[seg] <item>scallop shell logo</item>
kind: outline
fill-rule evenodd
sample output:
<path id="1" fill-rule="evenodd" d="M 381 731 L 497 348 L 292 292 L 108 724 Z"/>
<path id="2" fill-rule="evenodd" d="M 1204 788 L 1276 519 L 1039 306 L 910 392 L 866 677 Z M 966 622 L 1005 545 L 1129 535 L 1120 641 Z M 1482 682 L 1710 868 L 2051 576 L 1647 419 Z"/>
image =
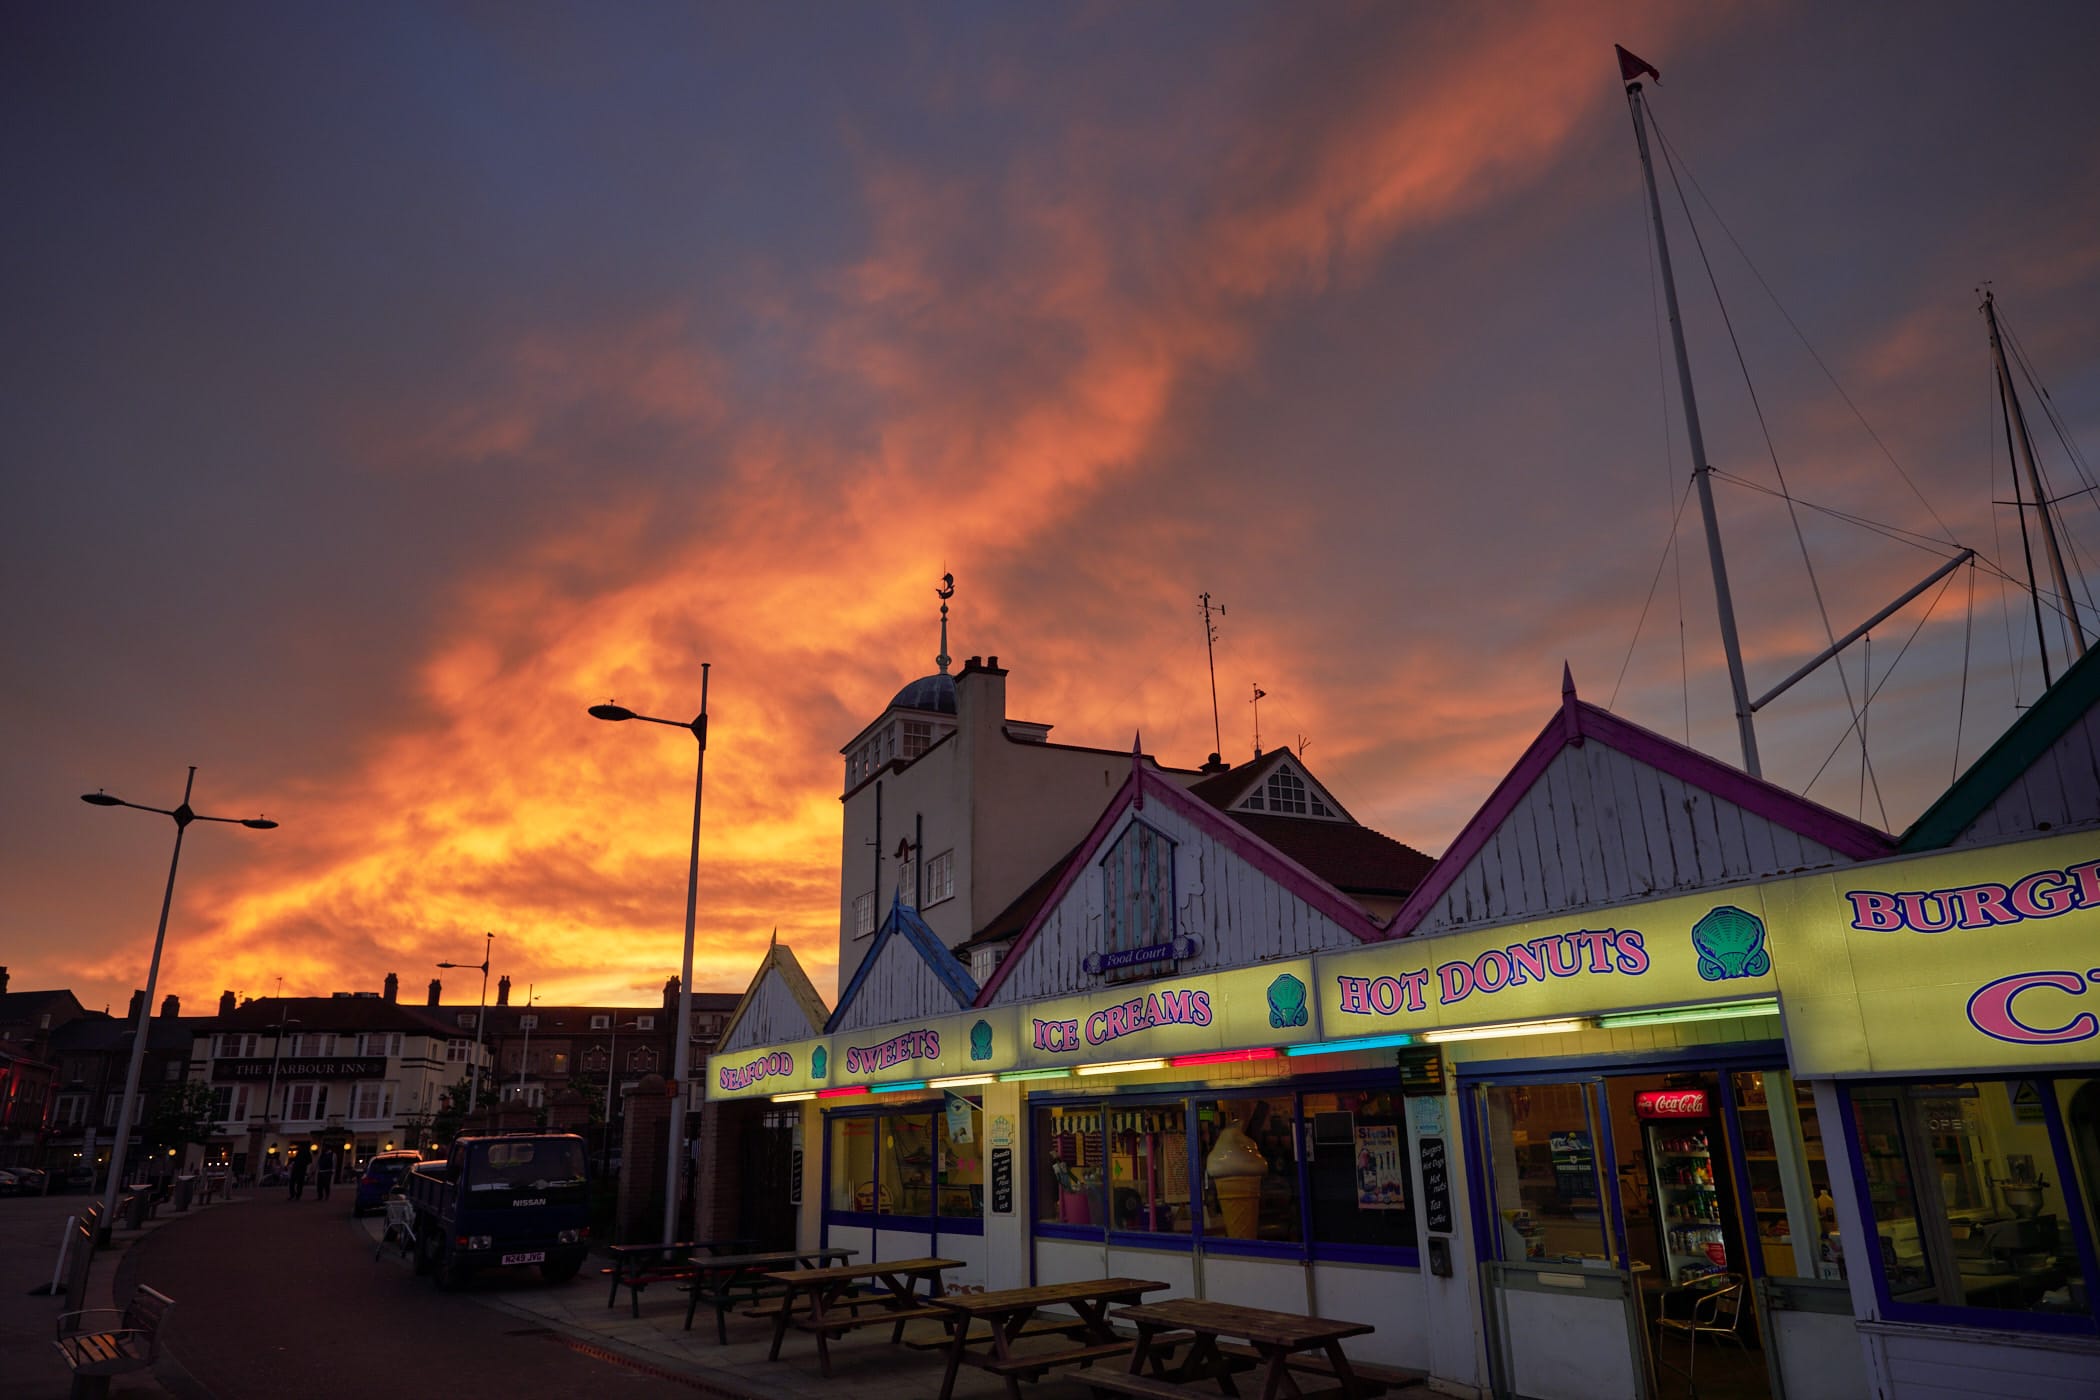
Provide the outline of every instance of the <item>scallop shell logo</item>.
<path id="1" fill-rule="evenodd" d="M 970 1057 L 972 1061 L 984 1061 L 992 1058 L 993 1050 L 993 1032 L 987 1021 L 979 1020 L 970 1029 Z"/>
<path id="2" fill-rule="evenodd" d="M 821 1079 L 826 1077 L 828 1054 L 826 1048 L 818 1045 L 811 1053 L 811 1070 L 812 1078 Z"/>
<path id="3" fill-rule="evenodd" d="M 1763 977 L 1771 968 L 1771 957 L 1765 946 L 1766 929 L 1757 916 L 1735 906 L 1720 906 L 1710 911 L 1692 926 L 1691 940 L 1699 955 L 1697 969 L 1702 979 L 1716 981 Z"/>
<path id="4" fill-rule="evenodd" d="M 1267 991 L 1269 1006 L 1269 1021 L 1272 1028 L 1289 1028 L 1307 1025 L 1308 1021 L 1305 984 L 1293 975 L 1287 973 L 1278 976 L 1270 985 Z"/>

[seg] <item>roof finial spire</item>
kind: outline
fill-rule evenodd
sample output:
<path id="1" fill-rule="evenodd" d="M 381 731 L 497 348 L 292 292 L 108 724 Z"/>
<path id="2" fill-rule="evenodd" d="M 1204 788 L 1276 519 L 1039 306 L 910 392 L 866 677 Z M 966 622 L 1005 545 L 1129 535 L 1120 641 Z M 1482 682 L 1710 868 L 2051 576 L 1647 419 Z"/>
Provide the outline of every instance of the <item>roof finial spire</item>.
<path id="1" fill-rule="evenodd" d="M 948 670 L 952 659 L 948 652 L 947 624 L 948 620 L 948 601 L 955 593 L 953 572 L 944 572 L 942 585 L 935 590 L 941 601 L 941 625 L 940 648 L 936 660 L 939 672 L 945 674 Z"/>

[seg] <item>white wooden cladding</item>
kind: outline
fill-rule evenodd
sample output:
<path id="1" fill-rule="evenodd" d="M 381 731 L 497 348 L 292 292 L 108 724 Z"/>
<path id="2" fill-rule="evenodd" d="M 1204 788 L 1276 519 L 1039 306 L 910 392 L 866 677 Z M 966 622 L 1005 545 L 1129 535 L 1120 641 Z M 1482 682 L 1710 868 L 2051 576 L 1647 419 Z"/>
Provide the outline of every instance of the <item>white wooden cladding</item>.
<path id="1" fill-rule="evenodd" d="M 1098 849 L 1084 856 L 1085 865 L 1038 927 L 1031 944 L 1008 955 L 1013 965 L 994 998 L 1000 1005 L 1097 990 L 1111 984 L 1083 969 L 1083 958 L 1101 949 L 1103 934 L 1102 880 L 1097 862 L 1102 853 L 1112 848 L 1130 819 L 1144 820 L 1176 842 L 1174 867 L 1177 934 L 1201 940 L 1198 955 L 1180 962 L 1175 970 L 1192 975 L 1361 945 L 1354 935 L 1239 856 L 1214 835 L 1157 803 L 1140 812 L 1126 812 Z"/>
<path id="2" fill-rule="evenodd" d="M 910 940 L 900 935 L 887 938 L 866 970 L 866 976 L 850 1005 L 844 1007 L 835 1031 L 848 1031 L 922 1017 L 952 1015 L 961 1008 L 954 993 L 942 982 Z"/>
<path id="3" fill-rule="evenodd" d="M 1956 846 L 1985 844 L 2031 835 L 2038 830 L 2073 829 L 2100 823 L 2100 710 L 2088 709 L 1950 844 Z"/>
<path id="4" fill-rule="evenodd" d="M 1849 863 L 1847 857 L 1600 742 L 1563 749 L 1413 931 L 1419 936 L 1582 909 L 1775 874 Z"/>
<path id="5" fill-rule="evenodd" d="M 715 1053 L 723 1053 L 741 1049 L 776 1045 L 808 1039 L 823 1032 L 822 1023 L 811 1025 L 807 1012 L 779 972 L 769 970 L 754 992 L 732 1031 Z"/>

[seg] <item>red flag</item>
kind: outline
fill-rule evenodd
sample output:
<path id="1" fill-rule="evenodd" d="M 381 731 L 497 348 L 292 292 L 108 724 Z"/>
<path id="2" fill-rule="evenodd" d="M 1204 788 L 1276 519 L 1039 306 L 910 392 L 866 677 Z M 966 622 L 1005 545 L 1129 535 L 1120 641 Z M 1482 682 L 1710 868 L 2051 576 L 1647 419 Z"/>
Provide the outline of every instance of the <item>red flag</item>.
<path id="1" fill-rule="evenodd" d="M 1659 71 L 1650 64 L 1620 46 L 1614 45 L 1617 56 L 1623 81 L 1630 83 L 1636 81 L 1644 74 L 1652 77 L 1659 82 L 1660 78 Z"/>

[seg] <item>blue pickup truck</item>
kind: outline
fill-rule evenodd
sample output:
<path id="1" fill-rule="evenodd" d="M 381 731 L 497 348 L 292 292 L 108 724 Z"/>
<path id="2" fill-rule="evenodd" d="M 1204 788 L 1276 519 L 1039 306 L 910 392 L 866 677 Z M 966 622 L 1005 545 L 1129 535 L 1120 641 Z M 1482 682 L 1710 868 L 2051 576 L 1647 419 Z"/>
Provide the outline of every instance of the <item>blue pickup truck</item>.
<path id="1" fill-rule="evenodd" d="M 560 1284 L 576 1276 L 589 1249 L 587 1158 L 582 1138 L 572 1134 L 522 1132 L 466 1136 L 456 1139 L 447 1158 L 415 1164 L 408 1173 L 405 1194 L 414 1211 L 415 1269 L 448 1290 L 463 1286 L 478 1269 L 513 1266 L 537 1266 L 546 1282 Z"/>

